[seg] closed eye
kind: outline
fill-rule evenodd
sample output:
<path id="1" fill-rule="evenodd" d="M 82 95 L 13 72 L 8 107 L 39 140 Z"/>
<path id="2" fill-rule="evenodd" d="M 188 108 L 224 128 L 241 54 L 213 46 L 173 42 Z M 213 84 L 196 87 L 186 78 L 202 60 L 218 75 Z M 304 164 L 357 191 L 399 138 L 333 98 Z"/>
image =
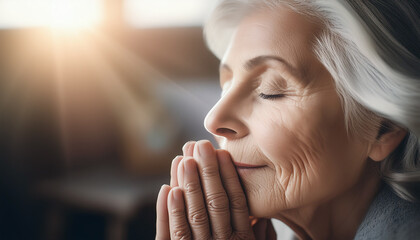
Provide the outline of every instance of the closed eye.
<path id="1" fill-rule="evenodd" d="M 268 94 L 260 93 L 259 96 L 260 98 L 265 99 L 269 99 L 269 100 L 281 98 L 285 96 L 285 94 Z"/>

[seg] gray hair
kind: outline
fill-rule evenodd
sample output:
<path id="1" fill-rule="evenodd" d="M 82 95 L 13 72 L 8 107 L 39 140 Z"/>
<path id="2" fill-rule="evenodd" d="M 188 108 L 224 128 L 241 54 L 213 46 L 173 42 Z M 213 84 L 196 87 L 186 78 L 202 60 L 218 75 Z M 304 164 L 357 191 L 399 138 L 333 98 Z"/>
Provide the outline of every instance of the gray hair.
<path id="1" fill-rule="evenodd" d="M 381 162 L 380 173 L 384 181 L 389 184 L 401 198 L 411 201 L 420 200 L 420 144 L 418 136 L 420 136 L 420 33 L 420 3 L 406 0 L 392 1 L 342 0 L 222 0 L 205 25 L 204 33 L 210 50 L 221 59 L 227 48 L 229 40 L 241 20 L 249 13 L 263 9 L 275 9 L 280 6 L 286 6 L 299 13 L 321 20 L 325 27 L 324 32 L 318 37 L 313 49 L 320 61 L 328 70 L 336 82 L 336 88 L 341 98 L 348 131 L 353 134 L 360 133 L 368 139 L 379 139 L 379 135 L 395 128 L 405 128 L 409 132 L 396 150 Z"/>

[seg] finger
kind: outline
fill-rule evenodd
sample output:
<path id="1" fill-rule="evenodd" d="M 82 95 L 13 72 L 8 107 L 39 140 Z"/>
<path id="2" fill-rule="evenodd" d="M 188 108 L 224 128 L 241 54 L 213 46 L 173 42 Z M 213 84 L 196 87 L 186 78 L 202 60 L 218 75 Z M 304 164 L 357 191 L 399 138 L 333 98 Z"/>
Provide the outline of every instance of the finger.
<path id="1" fill-rule="evenodd" d="M 179 186 L 177 176 L 177 171 L 179 163 L 182 160 L 183 156 L 176 156 L 173 160 L 171 166 L 171 174 L 170 172 L 171 177 L 170 182 L 170 186 L 173 187 Z"/>
<path id="2" fill-rule="evenodd" d="M 158 195 L 156 207 L 157 220 L 156 221 L 156 240 L 170 240 L 169 221 L 167 204 L 167 200 L 169 192 L 171 188 L 167 185 L 166 184 L 161 187 L 161 188 Z"/>
<path id="3" fill-rule="evenodd" d="M 249 217 L 249 213 L 248 209 L 245 195 L 241 185 L 239 179 L 237 172 L 233 164 L 229 153 L 225 150 L 217 150 L 216 152 L 222 181 L 224 188 L 226 191 L 229 201 L 231 217 L 231 222 L 234 232 L 240 234 L 244 235 L 249 234 L 250 230 Z"/>
<path id="4" fill-rule="evenodd" d="M 194 158 L 198 162 L 200 177 L 204 194 L 209 217 L 210 218 L 212 234 L 215 239 L 229 239 L 232 235 L 232 230 L 230 222 L 229 202 L 224 188 L 223 187 L 220 177 L 218 163 L 215 151 L 213 147 L 209 141 L 200 141 L 196 143 L 194 150 Z"/>
<path id="5" fill-rule="evenodd" d="M 182 149 L 183 151 L 183 156 L 193 156 L 193 152 L 194 148 L 196 142 L 194 141 L 190 141 L 188 142 L 184 145 Z"/>
<path id="6" fill-rule="evenodd" d="M 179 162 L 177 170 L 177 174 L 178 186 L 182 187 L 183 186 L 184 174 L 184 156 L 183 159 Z"/>
<path id="7" fill-rule="evenodd" d="M 184 240 L 191 239 L 191 234 L 190 230 L 185 211 L 185 205 L 182 190 L 178 187 L 174 187 L 169 193 L 168 197 L 168 201 L 169 225 L 171 239 L 180 239 Z"/>
<path id="8" fill-rule="evenodd" d="M 209 221 L 204 200 L 198 173 L 196 161 L 192 158 L 186 158 L 183 160 L 184 164 L 184 183 L 183 185 L 187 209 L 188 220 L 189 220 L 191 231 L 194 239 L 210 239 L 211 237 Z"/>

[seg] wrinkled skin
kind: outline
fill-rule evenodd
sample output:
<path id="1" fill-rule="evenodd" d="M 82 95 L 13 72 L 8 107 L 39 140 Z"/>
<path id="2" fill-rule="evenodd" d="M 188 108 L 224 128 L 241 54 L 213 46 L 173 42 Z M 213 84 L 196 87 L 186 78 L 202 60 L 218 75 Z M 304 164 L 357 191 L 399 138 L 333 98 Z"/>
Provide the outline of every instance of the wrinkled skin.
<path id="1" fill-rule="evenodd" d="M 277 239 L 270 221 L 266 219 L 258 219 L 250 217 L 244 193 L 230 155 L 226 150 L 215 150 L 209 141 L 203 141 L 196 142 L 187 142 L 183 148 L 183 156 L 179 156 L 174 159 L 172 165 L 170 186 L 166 185 L 162 186 L 157 201 L 157 232 L 156 239 Z"/>
<path id="2" fill-rule="evenodd" d="M 229 238 L 246 235 L 253 239 L 257 235 L 262 239 L 273 237 L 269 224 L 255 232 L 247 221 L 240 221 L 251 215 L 262 219 L 277 218 L 285 222 L 303 239 L 348 239 L 352 238 L 380 184 L 380 177 L 372 171 L 376 165 L 368 158 L 375 149 L 373 142 L 356 134 L 350 135 L 346 130 L 344 115 L 339 97 L 332 77 L 316 57 L 312 45 L 323 28 L 316 21 L 283 8 L 276 11 L 261 11 L 246 17 L 239 25 L 222 60 L 220 74 L 222 97 L 205 118 L 205 128 L 215 135 L 221 148 L 227 150 L 232 159 L 219 168 L 220 174 L 206 184 L 202 158 L 192 155 L 197 165 L 197 182 L 201 182 L 200 197 L 184 201 L 185 205 L 179 204 L 184 220 L 183 225 L 171 215 L 172 193 L 176 184 L 161 191 L 160 195 L 162 207 L 158 207 L 158 239 L 166 239 L 160 236 L 176 236 L 170 225 L 182 225 L 187 238 L 228 236 L 218 232 L 228 232 Z M 211 217 L 215 214 L 207 198 L 211 185 L 224 195 L 224 217 Z M 187 218 L 192 201 L 201 209 L 205 219 L 200 227 Z M 245 194 L 237 183 L 226 183 L 222 171 L 236 179 L 235 167 L 225 165 L 233 161 Z M 172 175 L 180 179 L 186 178 L 179 166 L 186 158 L 174 160 Z M 236 215 L 232 203 L 232 195 L 235 200 L 243 198 L 245 206 L 241 203 L 239 209 L 242 214 Z M 188 198 L 187 190 L 181 186 L 180 191 Z M 229 194 L 231 184 L 237 194 Z M 222 230 L 213 227 L 220 225 L 228 227 Z M 234 235 L 237 229 L 242 229 L 242 234 Z M 159 211 L 163 224 L 159 224 Z M 212 159 L 221 165 L 220 160 Z"/>
<path id="3" fill-rule="evenodd" d="M 228 67 L 221 67 L 221 82 L 223 90 L 223 96 L 206 118 L 206 128 L 215 135 L 223 137 L 220 141 L 222 147 L 230 152 L 234 161 L 267 166 L 256 170 L 239 172 L 245 187 L 251 212 L 255 216 L 262 217 L 286 209 L 294 208 L 333 197 L 348 188 L 356 182 L 366 164 L 368 153 L 368 146 L 365 141 L 349 137 L 346 131 L 343 112 L 333 80 L 328 72 L 316 58 L 311 45 L 320 29 L 316 24 L 310 22 L 296 14 L 288 12 L 282 14 L 258 14 L 247 18 L 240 26 L 223 60 Z M 287 64 L 274 60 L 267 60 L 250 71 L 245 70 L 243 66 L 248 60 L 263 55 L 276 55 L 289 63 Z M 285 94 L 281 97 L 272 99 L 261 99 L 258 94 Z"/>

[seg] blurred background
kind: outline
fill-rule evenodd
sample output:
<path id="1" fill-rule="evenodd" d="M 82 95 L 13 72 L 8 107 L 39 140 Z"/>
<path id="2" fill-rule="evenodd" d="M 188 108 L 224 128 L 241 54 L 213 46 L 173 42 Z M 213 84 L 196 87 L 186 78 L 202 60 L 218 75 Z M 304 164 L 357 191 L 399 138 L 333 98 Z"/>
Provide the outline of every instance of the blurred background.
<path id="1" fill-rule="evenodd" d="M 188 140 L 211 139 L 202 125 L 205 115 L 219 97 L 218 74 L 218 61 L 206 48 L 202 34 L 202 25 L 217 1 L 202 0 L 0 0 L 0 239 L 93 239 L 155 239 L 155 202 L 160 185 L 168 183 L 171 160 L 181 152 L 182 145 Z"/>

